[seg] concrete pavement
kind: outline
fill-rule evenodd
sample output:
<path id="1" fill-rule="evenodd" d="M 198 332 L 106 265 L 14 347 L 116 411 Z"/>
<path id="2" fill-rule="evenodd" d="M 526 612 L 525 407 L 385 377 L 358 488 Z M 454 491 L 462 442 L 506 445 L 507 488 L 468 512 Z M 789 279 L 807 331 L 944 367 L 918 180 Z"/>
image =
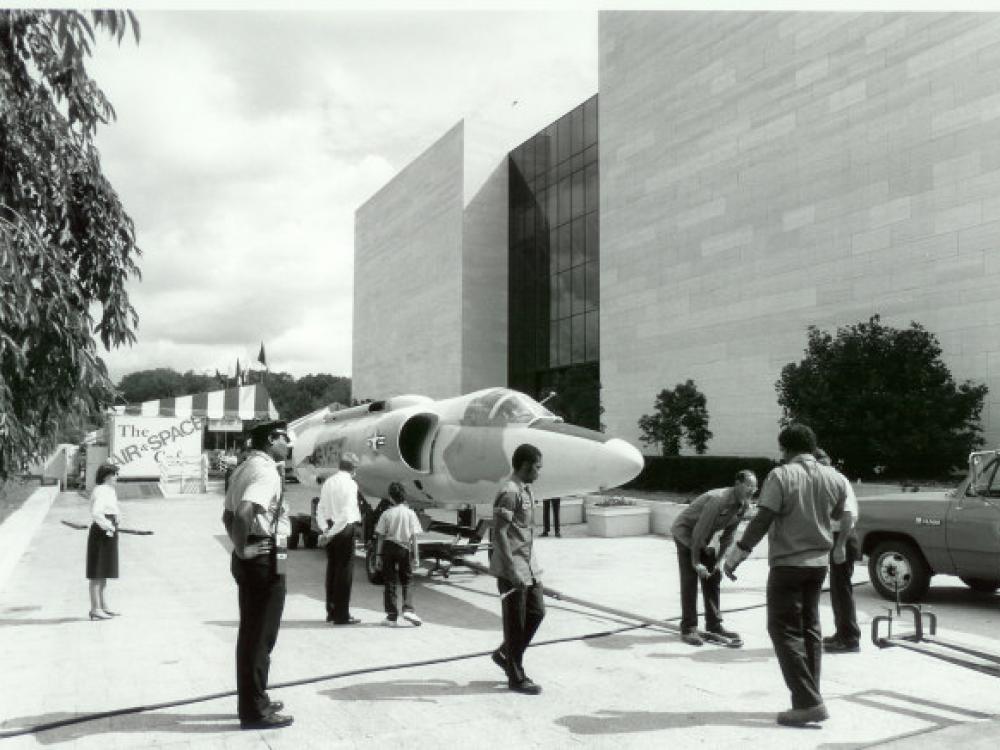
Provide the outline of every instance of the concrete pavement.
<path id="1" fill-rule="evenodd" d="M 1000 683 L 994 678 L 897 649 L 879 650 L 867 642 L 860 654 L 827 657 L 823 663 L 823 689 L 832 718 L 820 728 L 797 730 L 775 726 L 774 713 L 787 707 L 788 696 L 766 634 L 763 605 L 766 562 L 760 551 L 740 569 L 740 581 L 723 587 L 727 626 L 743 633 L 745 648 L 688 647 L 666 628 L 646 627 L 581 606 L 549 600 L 547 617 L 525 662 L 530 675 L 545 688 L 538 698 L 511 693 L 487 655 L 499 642 L 500 622 L 495 583 L 486 576 L 457 573 L 448 580 L 420 578 L 415 597 L 423 627 L 382 628 L 381 589 L 368 584 L 358 557 L 352 608 L 363 625 L 336 629 L 323 621 L 323 554 L 319 549 L 290 552 L 289 595 L 271 670 L 272 698 L 283 700 L 296 720 L 291 728 L 267 732 L 240 732 L 235 714 L 233 653 L 237 621 L 236 590 L 228 569 L 228 548 L 220 520 L 221 498 L 215 495 L 122 501 L 127 526 L 154 529 L 154 537 L 121 537 L 121 580 L 109 582 L 109 604 L 124 614 L 111 621 L 89 622 L 84 562 L 86 534 L 61 525 L 60 520 L 86 521 L 88 503 L 76 493 L 61 493 L 35 528 L 30 543 L 0 588 L 3 677 L 0 704 L 0 732 L 13 732 L 107 711 L 114 715 L 0 740 L 0 748 L 62 745 L 83 748 L 189 747 L 193 748 L 432 747 L 464 744 L 517 747 L 687 747 L 739 745 L 746 748 L 923 747 L 1000 741 Z M 598 540 L 579 527 L 564 527 L 564 537 L 537 540 L 547 585 L 570 595 L 651 618 L 675 618 L 679 613 L 676 559 L 672 542 L 659 536 Z M 968 643 L 995 647 L 994 641 L 963 634 Z M 824 596 L 824 628 L 833 622 Z M 862 612 L 863 629 L 876 610 Z"/>

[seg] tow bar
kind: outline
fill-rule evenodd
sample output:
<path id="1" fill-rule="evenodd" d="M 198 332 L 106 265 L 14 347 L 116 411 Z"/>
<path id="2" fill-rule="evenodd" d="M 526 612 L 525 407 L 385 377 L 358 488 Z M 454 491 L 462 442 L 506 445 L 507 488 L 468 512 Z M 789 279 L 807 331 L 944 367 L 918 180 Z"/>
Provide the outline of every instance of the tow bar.
<path id="1" fill-rule="evenodd" d="M 937 615 L 931 612 L 924 611 L 920 605 L 900 604 L 898 580 L 896 580 L 895 592 L 896 598 L 895 608 L 888 608 L 886 615 L 875 616 L 871 624 L 871 632 L 873 644 L 880 648 L 899 647 L 948 662 L 955 665 L 995 677 L 1000 677 L 1000 655 L 982 651 L 936 637 L 937 627 Z M 913 633 L 893 636 L 893 617 L 902 618 L 904 612 L 912 616 Z M 885 637 L 880 636 L 881 624 L 886 623 L 886 632 Z"/>

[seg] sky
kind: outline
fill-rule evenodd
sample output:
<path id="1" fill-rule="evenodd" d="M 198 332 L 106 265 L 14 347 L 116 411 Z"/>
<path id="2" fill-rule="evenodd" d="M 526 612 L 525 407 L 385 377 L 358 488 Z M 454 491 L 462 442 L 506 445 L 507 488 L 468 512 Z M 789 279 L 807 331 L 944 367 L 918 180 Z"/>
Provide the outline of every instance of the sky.
<path id="1" fill-rule="evenodd" d="M 135 222 L 142 280 L 133 279 L 127 289 L 140 318 L 135 346 L 101 353 L 115 382 L 128 372 L 157 367 L 234 374 L 237 357 L 245 367 L 264 343 L 270 369 L 300 376 L 310 373 L 351 374 L 354 211 L 399 171 L 461 119 L 495 136 L 498 152 L 512 148 L 597 91 L 597 11 L 528 12 L 294 10 L 140 11 L 141 42 L 102 39 L 89 69 L 115 106 L 118 120 L 97 134 L 103 168 Z"/>
<path id="2" fill-rule="evenodd" d="M 246 367 L 264 343 L 270 369 L 300 376 L 311 373 L 351 374 L 353 287 L 353 223 L 355 210 L 419 154 L 463 118 L 480 152 L 503 154 L 597 92 L 597 8 L 785 10 L 845 10 L 844 2 L 673 2 L 589 0 L 428 2 L 366 1 L 364 12 L 328 1 L 204 0 L 200 3 L 132 1 L 141 25 L 141 42 L 101 40 L 89 68 L 116 108 L 117 121 L 99 131 L 97 141 L 104 169 L 136 225 L 142 275 L 127 286 L 139 319 L 136 345 L 101 353 L 115 382 L 128 372 L 157 367 L 234 374 L 237 358 Z M 868 9 L 925 9 L 920 2 L 877 2 Z M 82 7 L 105 7 L 108 3 L 82 0 Z"/>

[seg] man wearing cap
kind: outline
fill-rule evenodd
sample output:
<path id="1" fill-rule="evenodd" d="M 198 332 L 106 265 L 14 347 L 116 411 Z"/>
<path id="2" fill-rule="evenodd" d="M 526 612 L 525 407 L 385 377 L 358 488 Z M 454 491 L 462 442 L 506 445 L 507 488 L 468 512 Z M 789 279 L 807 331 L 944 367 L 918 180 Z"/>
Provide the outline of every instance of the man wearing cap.
<path id="1" fill-rule="evenodd" d="M 361 519 L 358 503 L 358 487 L 353 477 L 359 460 L 354 453 L 345 453 L 340 457 L 338 470 L 323 483 L 316 511 L 317 522 L 321 530 L 320 542 L 326 544 L 327 564 L 325 587 L 327 621 L 337 625 L 353 625 L 361 621 L 350 614 L 350 600 L 353 578 L 355 529 Z"/>
<path id="2" fill-rule="evenodd" d="M 282 486 L 276 462 L 286 459 L 289 441 L 285 422 L 269 422 L 254 427 L 250 433 L 250 451 L 245 461 L 233 471 L 226 493 L 223 521 L 233 546 L 231 570 L 238 587 L 240 620 L 236 649 L 238 713 L 242 729 L 265 729 L 285 727 L 293 723 L 293 717 L 278 713 L 284 706 L 280 701 L 271 701 L 266 692 L 271 652 L 277 640 L 286 592 L 285 574 L 279 567 L 278 552 L 290 530 L 287 510 L 282 501 Z"/>

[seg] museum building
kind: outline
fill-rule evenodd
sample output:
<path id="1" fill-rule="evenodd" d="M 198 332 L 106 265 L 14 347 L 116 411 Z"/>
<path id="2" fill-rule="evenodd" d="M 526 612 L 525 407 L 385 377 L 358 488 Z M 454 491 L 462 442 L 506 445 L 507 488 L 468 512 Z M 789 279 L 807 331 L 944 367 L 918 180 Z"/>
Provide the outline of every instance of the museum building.
<path id="1" fill-rule="evenodd" d="M 915 320 L 937 336 L 954 379 L 985 383 L 990 389 L 982 416 L 987 445 L 1000 445 L 1000 15 L 976 13 L 748 13 L 604 11 L 598 18 L 598 93 L 525 140 L 511 144 L 473 181 L 468 164 L 484 157 L 460 121 L 356 211 L 353 382 L 358 399 L 413 391 L 439 398 L 503 383 L 534 396 L 573 389 L 577 404 L 590 400 L 573 421 L 603 423 L 609 432 L 638 444 L 638 418 L 652 411 L 656 393 L 691 378 L 707 397 L 713 454 L 774 455 L 779 413 L 774 386 L 783 365 L 802 359 L 809 325 L 832 331 L 879 314 L 884 323 L 904 328 Z"/>

